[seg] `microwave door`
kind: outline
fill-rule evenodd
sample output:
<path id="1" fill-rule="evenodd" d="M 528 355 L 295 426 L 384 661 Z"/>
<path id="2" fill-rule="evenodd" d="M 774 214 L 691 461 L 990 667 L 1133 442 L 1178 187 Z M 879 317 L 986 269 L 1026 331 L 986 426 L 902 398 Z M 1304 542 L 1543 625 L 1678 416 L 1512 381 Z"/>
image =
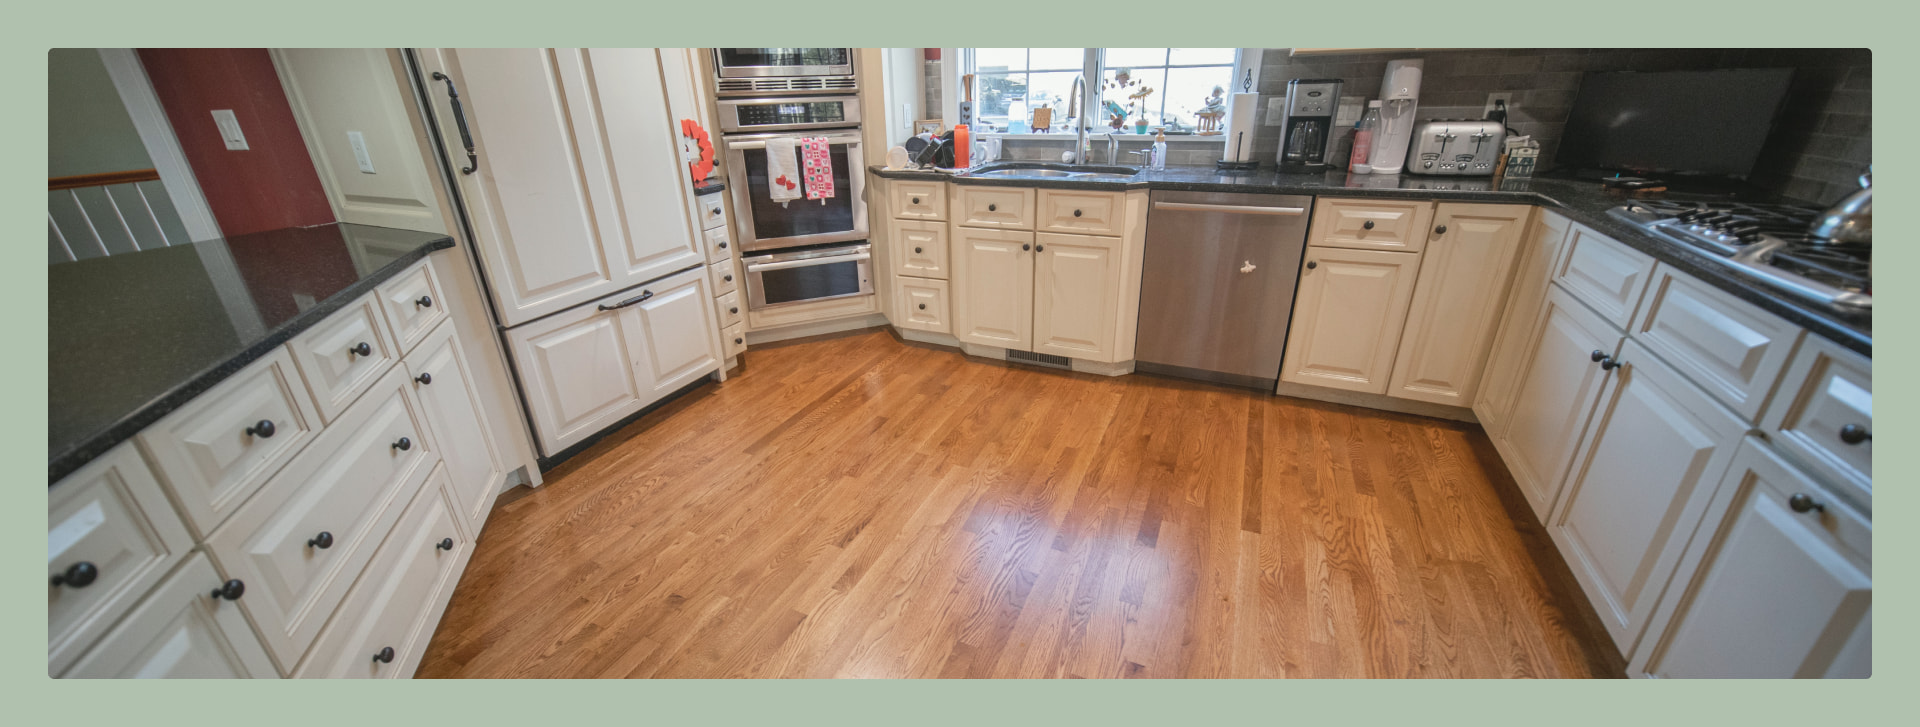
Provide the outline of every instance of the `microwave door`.
<path id="1" fill-rule="evenodd" d="M 740 225 L 741 249 L 755 251 L 869 239 L 864 192 L 864 174 L 859 136 L 852 134 L 828 136 L 836 195 L 825 200 L 795 199 L 782 204 L 770 198 L 765 147 L 766 139 L 784 136 L 779 134 L 732 136 L 726 141 L 730 190 Z"/>
<path id="2" fill-rule="evenodd" d="M 721 78 L 742 78 L 808 76 L 844 76 L 853 74 L 852 53 L 850 48 L 717 48 L 714 53 L 716 70 Z"/>

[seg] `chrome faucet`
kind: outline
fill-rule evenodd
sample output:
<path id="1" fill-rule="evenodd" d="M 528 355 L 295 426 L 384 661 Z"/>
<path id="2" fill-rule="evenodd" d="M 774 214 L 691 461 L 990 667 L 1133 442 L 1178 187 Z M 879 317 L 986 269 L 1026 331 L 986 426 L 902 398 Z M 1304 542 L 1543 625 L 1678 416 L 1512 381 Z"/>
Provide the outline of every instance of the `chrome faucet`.
<path id="1" fill-rule="evenodd" d="M 1074 149 L 1074 165 L 1085 165 L 1088 152 L 1088 128 L 1084 106 L 1085 86 L 1084 74 L 1077 74 L 1074 81 L 1073 94 L 1070 100 L 1069 115 L 1076 127 L 1076 143 Z"/>
<path id="2" fill-rule="evenodd" d="M 1118 164 L 1118 145 L 1119 141 L 1117 137 L 1120 132 L 1111 132 L 1106 135 L 1107 141 L 1107 147 L 1106 164 Z"/>

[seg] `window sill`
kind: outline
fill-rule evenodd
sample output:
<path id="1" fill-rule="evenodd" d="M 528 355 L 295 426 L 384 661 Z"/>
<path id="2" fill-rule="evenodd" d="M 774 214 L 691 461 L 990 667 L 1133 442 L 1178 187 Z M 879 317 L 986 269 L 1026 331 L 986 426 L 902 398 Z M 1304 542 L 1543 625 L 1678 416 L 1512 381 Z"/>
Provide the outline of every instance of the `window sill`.
<path id="1" fill-rule="evenodd" d="M 1064 133 L 1019 133 L 990 132 L 980 136 L 986 137 L 1021 140 L 1056 140 L 1070 143 L 1076 138 L 1076 134 Z M 1222 144 L 1226 138 L 1224 134 L 1203 136 L 1190 134 L 1183 135 L 1167 135 L 1166 140 L 1170 145 L 1179 144 Z M 1121 141 L 1143 140 L 1151 142 L 1154 137 L 1150 130 L 1149 134 L 1122 133 L 1118 135 Z M 1089 131 L 1088 139 L 1105 142 L 1108 131 Z"/>

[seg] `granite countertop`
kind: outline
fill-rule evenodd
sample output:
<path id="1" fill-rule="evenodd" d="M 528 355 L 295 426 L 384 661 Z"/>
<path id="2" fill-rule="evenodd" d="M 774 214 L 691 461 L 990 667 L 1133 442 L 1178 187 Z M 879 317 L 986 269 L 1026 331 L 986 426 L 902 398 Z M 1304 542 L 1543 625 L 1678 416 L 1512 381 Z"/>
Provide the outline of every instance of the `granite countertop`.
<path id="1" fill-rule="evenodd" d="M 50 484 L 54 483 L 397 274 L 432 251 L 454 247 L 448 235 L 350 224 L 332 224 L 251 234 L 49 266 L 48 287 Z"/>
<path id="2" fill-rule="evenodd" d="M 1415 175 L 1359 175 L 1340 170 L 1324 172 L 1290 172 L 1267 166 L 1248 171 L 1230 171 L 1201 166 L 1171 167 L 1164 170 L 1143 170 L 1131 179 L 1094 181 L 1049 177 L 968 177 L 933 171 L 891 170 L 875 165 L 868 170 L 881 178 L 944 181 L 973 185 L 1038 187 L 1116 191 L 1143 189 L 1187 191 L 1298 194 L 1335 197 L 1389 198 L 1543 205 L 1595 230 L 1858 353 L 1872 356 L 1871 315 L 1848 312 L 1789 299 L 1756 281 L 1737 275 L 1707 252 L 1659 238 L 1606 214 L 1612 208 L 1637 199 L 1724 200 L 1728 198 L 1660 193 L 1630 197 L 1603 189 L 1597 181 L 1544 177 L 1504 180 L 1497 184 L 1486 177 L 1426 177 Z"/>

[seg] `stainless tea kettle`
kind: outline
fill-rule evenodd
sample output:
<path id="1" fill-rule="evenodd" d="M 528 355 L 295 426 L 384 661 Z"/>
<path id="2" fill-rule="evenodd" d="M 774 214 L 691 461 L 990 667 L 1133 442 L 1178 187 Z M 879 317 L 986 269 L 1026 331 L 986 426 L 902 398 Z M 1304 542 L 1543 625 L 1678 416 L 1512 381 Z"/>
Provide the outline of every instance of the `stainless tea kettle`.
<path id="1" fill-rule="evenodd" d="M 1810 236 L 1821 243 L 1839 245 L 1866 245 L 1871 243 L 1872 223 L 1871 166 L 1867 173 L 1859 177 L 1861 189 L 1851 194 L 1821 215 L 1810 230 Z"/>

